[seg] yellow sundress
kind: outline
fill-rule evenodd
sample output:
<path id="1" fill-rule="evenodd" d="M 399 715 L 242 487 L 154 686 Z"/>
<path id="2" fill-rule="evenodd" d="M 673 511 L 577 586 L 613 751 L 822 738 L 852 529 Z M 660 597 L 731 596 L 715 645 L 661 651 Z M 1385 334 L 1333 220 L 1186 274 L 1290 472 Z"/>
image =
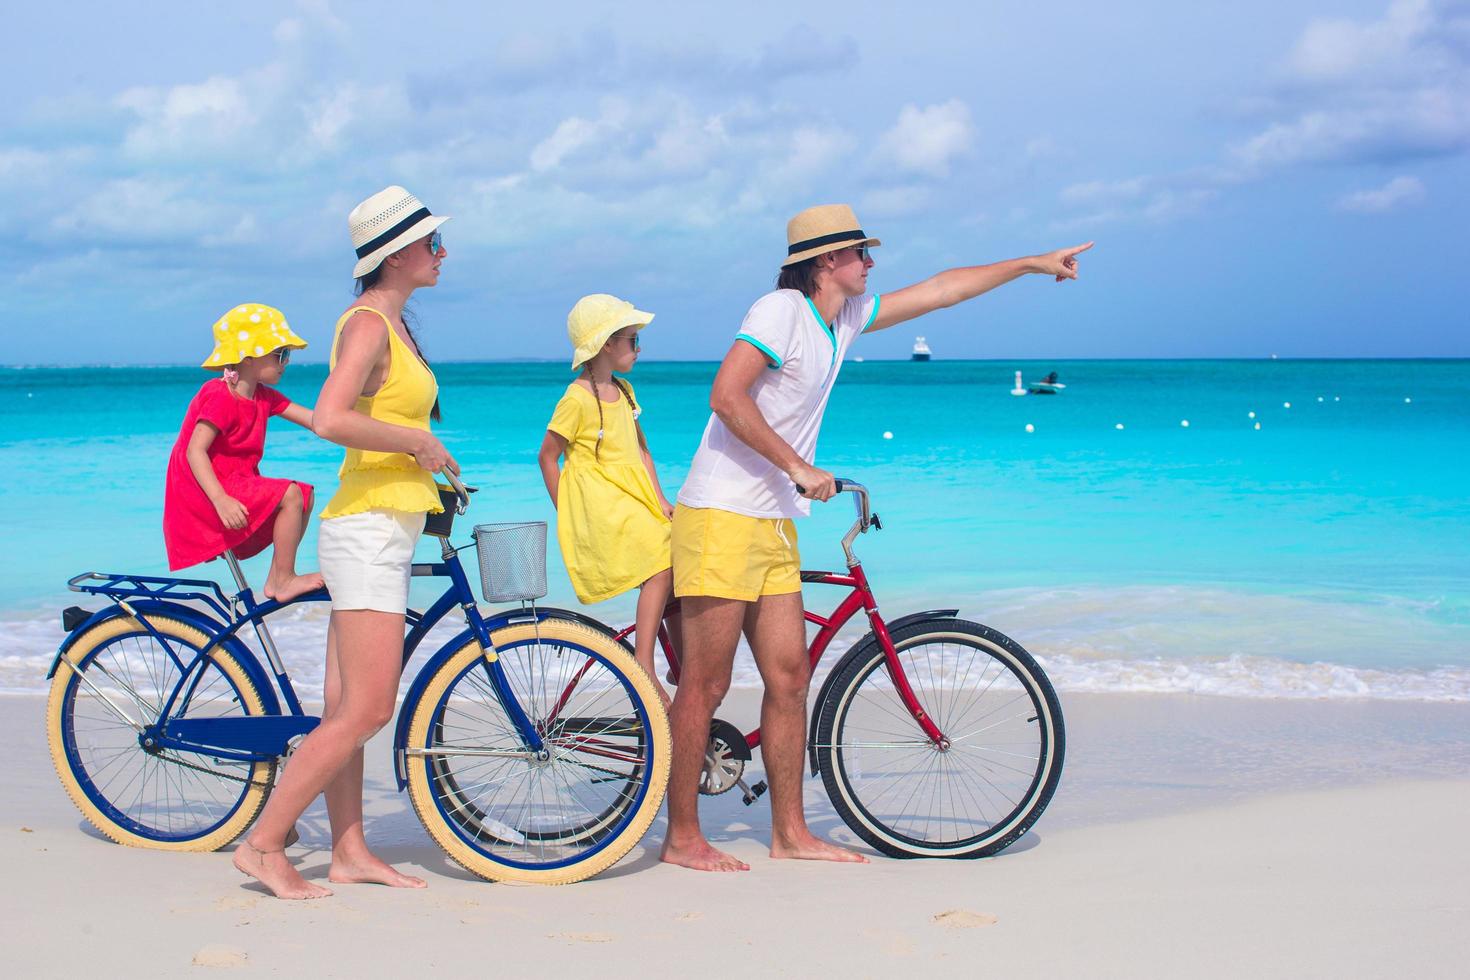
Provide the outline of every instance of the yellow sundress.
<path id="1" fill-rule="evenodd" d="M 640 453 L 633 406 L 627 396 L 601 406 L 602 442 L 598 450 L 599 410 L 594 394 L 573 382 L 558 403 L 547 428 L 568 441 L 557 497 L 557 538 L 569 576 L 579 599 L 585 603 L 599 602 L 637 587 L 655 574 L 671 567 L 670 522 L 659 507 L 659 498 Z"/>

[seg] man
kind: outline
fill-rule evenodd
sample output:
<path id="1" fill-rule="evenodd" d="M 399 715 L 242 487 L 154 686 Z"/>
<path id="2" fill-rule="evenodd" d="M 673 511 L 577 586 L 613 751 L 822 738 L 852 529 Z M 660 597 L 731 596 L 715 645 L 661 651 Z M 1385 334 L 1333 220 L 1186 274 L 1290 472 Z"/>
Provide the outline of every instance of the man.
<path id="1" fill-rule="evenodd" d="M 859 334 L 883 329 L 974 297 L 1028 273 L 1051 275 L 1059 282 L 1077 277 L 1076 256 L 1092 243 L 1038 256 L 946 271 L 894 293 L 868 297 L 866 283 L 877 239 L 866 237 L 849 205 L 826 205 L 807 209 L 788 222 L 788 253 L 774 290 L 751 307 L 714 381 L 710 403 L 713 412 L 677 502 L 672 528 L 675 589 L 683 612 L 683 671 L 671 712 L 674 745 L 662 860 L 702 871 L 748 870 L 748 865 L 712 847 L 702 834 L 697 813 L 698 784 L 713 715 L 728 689 L 734 656 L 742 630 L 749 641 L 764 684 L 761 718 L 762 750 L 772 804 L 771 857 L 861 862 L 867 858 L 814 837 L 804 819 L 801 789 L 809 676 L 794 518 L 808 515 L 811 500 L 828 501 L 836 492 L 833 474 L 812 465 L 824 409 L 847 350 Z"/>

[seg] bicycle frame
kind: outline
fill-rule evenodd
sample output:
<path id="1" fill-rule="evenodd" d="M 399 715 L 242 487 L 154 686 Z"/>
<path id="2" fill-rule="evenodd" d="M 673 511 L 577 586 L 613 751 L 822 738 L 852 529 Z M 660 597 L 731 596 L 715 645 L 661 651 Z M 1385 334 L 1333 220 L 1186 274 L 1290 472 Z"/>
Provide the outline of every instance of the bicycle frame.
<path id="1" fill-rule="evenodd" d="M 888 671 L 903 704 L 928 739 L 937 746 L 947 748 L 949 742 L 919 702 L 909 683 L 892 640 L 889 626 L 883 619 L 861 563 L 851 549 L 857 535 L 882 526 L 875 515 L 869 513 L 866 487 L 849 480 L 838 480 L 839 492 L 849 491 L 857 494 L 858 519 L 842 541 L 848 564 L 848 573 L 803 570 L 800 574 L 801 583 L 837 586 L 851 590 L 826 617 L 804 609 L 804 621 L 820 627 L 808 650 L 809 669 L 813 672 L 832 641 L 860 609 L 868 616 L 872 632 L 884 651 Z M 680 676 L 681 664 L 678 651 L 661 621 L 657 640 L 667 657 L 676 684 Z M 954 615 L 958 610 L 935 610 L 903 617 L 894 623 L 907 623 L 923 617 Z M 745 735 L 747 749 L 753 750 L 760 745 L 761 733 L 758 727 Z M 615 636 L 626 643 L 636 628 L 630 625 Z M 677 609 L 677 599 L 669 607 Z"/>
<path id="2" fill-rule="evenodd" d="M 306 715 L 265 621 L 272 614 L 297 603 L 329 600 L 326 590 L 318 590 L 282 603 L 274 599 L 257 602 L 232 553 L 225 557 L 240 591 L 228 597 L 214 581 L 92 573 L 77 575 L 67 583 L 75 591 L 107 596 L 114 605 L 89 616 L 73 628 L 58 651 L 47 677 L 52 676 L 76 638 L 101 621 L 125 615 L 134 618 L 172 660 L 181 677 L 156 715 L 139 726 L 113 704 L 112 709 L 140 731 L 140 741 L 147 751 L 175 750 L 200 753 L 237 762 L 266 761 L 284 754 L 289 741 L 314 729 L 321 719 Z M 520 619 L 544 619 L 555 611 L 512 610 L 486 617 L 479 612 L 473 590 L 458 555 L 445 538 L 440 563 L 414 563 L 413 576 L 449 578 L 449 586 L 425 612 L 408 610 L 402 665 L 405 669 L 426 635 L 457 605 L 462 608 L 468 627 L 445 646 L 458 650 L 472 635 L 485 651 L 487 677 L 530 752 L 543 750 L 543 738 L 513 696 L 490 639 L 491 632 Z M 192 719 L 175 717 L 189 701 L 204 676 L 203 666 L 217 649 L 226 649 L 236 658 L 267 698 L 267 714 L 258 716 Z M 185 659 L 172 639 L 159 634 L 146 617 L 147 612 L 175 616 L 209 636 L 208 644 Z M 268 676 L 254 650 L 240 639 L 239 633 L 248 622 L 254 629 L 271 667 Z M 286 710 L 276 701 L 272 687 L 280 692 Z M 94 686 L 92 691 L 111 704 Z"/>

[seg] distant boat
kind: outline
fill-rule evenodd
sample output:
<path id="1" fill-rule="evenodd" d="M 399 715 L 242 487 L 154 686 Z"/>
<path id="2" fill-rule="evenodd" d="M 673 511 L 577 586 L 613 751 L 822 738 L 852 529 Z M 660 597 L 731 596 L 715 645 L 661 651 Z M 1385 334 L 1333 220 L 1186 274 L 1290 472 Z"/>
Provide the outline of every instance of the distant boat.
<path id="1" fill-rule="evenodd" d="M 1056 395 L 1067 386 L 1057 380 L 1057 373 L 1054 371 L 1041 380 L 1027 384 L 1028 394 Z"/>
<path id="2" fill-rule="evenodd" d="M 923 336 L 917 336 L 913 346 L 911 360 L 925 362 L 931 360 L 932 353 Z"/>

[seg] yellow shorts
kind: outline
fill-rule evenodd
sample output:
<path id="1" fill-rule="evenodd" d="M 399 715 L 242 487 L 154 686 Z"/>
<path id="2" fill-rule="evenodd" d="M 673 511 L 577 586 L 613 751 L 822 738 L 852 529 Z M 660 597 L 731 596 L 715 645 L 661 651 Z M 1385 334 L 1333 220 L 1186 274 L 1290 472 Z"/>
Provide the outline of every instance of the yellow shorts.
<path id="1" fill-rule="evenodd" d="M 755 518 L 715 508 L 691 508 L 678 503 L 673 516 L 671 539 L 675 596 L 706 596 L 752 601 L 762 596 L 801 592 L 800 565 L 795 526 L 790 519 Z"/>

